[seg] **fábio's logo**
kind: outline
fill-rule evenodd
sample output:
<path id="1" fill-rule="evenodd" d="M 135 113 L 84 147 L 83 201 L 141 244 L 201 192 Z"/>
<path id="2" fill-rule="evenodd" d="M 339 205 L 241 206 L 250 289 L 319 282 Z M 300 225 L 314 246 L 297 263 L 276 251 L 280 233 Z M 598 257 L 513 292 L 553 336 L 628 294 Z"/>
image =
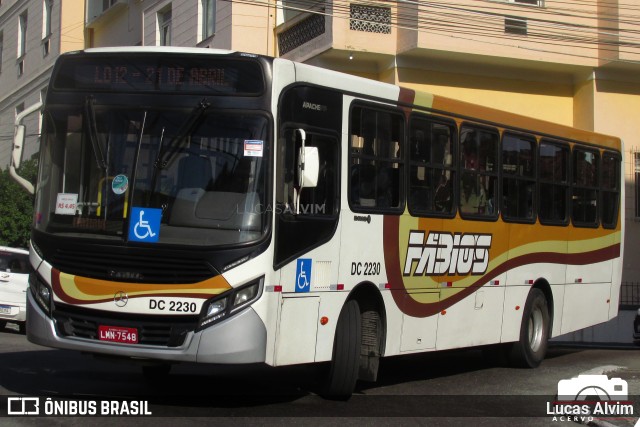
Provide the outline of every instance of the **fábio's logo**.
<path id="1" fill-rule="evenodd" d="M 425 239 L 425 231 L 419 230 L 412 230 L 409 235 L 406 259 L 403 272 L 403 276 L 441 275 L 445 274 L 454 275 L 480 275 L 486 272 L 489 260 L 489 252 L 493 235 L 487 234 L 434 232 L 429 232 Z"/>

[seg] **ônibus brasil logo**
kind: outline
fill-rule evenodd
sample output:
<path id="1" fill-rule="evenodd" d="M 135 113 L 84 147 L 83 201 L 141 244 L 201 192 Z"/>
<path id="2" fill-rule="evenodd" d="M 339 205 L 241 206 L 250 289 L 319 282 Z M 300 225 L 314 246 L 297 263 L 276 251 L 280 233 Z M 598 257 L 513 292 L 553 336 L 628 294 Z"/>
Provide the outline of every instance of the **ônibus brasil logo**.
<path id="1" fill-rule="evenodd" d="M 409 235 L 405 264 L 403 272 L 404 276 L 440 275 L 444 274 L 455 275 L 466 275 L 470 274 L 477 275 L 485 273 L 489 262 L 489 251 L 492 240 L 492 235 L 488 234 L 461 233 L 431 232 L 425 237 L 425 231 L 417 230 L 412 230 Z M 412 265 L 417 262 L 415 269 L 412 274 Z"/>
<path id="2" fill-rule="evenodd" d="M 633 404 L 628 401 L 628 385 L 626 381 L 620 378 L 609 378 L 605 375 L 582 374 L 573 378 L 559 381 L 557 389 L 557 400 L 552 403 L 547 401 L 547 414 L 553 416 L 553 421 L 571 421 L 585 424 L 599 418 L 604 418 L 608 419 L 633 417 L 634 411 Z"/>

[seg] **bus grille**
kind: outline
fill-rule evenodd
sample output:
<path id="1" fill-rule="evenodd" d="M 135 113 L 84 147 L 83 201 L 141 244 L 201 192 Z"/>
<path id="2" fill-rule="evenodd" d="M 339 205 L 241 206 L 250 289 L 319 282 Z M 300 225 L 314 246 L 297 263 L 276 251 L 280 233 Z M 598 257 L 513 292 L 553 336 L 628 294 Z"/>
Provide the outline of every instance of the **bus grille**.
<path id="1" fill-rule="evenodd" d="M 53 315 L 59 336 L 83 338 L 98 341 L 98 329 L 99 325 L 110 326 L 118 326 L 138 329 L 139 344 L 169 347 L 178 347 L 183 345 L 188 332 L 194 331 L 197 325 L 197 317 L 192 316 L 171 318 L 156 318 L 152 316 L 145 316 L 141 319 L 125 320 L 122 316 L 101 311 L 92 313 L 99 313 L 99 317 L 79 309 L 75 309 L 56 305 Z"/>
<path id="2" fill-rule="evenodd" d="M 78 251 L 57 248 L 51 260 L 52 265 L 57 269 L 65 273 L 96 279 L 141 283 L 172 284 L 182 284 L 195 283 L 206 280 L 219 274 L 206 260 L 196 258 L 191 255 L 188 257 L 147 255 L 130 251 L 122 252 L 120 250 L 101 247 L 99 251 L 86 250 Z"/>

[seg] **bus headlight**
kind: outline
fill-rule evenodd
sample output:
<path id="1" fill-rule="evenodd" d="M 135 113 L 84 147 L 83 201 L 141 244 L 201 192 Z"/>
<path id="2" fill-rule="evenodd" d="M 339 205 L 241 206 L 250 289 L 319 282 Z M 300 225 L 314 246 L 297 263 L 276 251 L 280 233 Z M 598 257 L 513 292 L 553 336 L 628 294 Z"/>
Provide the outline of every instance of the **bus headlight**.
<path id="1" fill-rule="evenodd" d="M 196 332 L 223 320 L 232 314 L 248 306 L 259 298 L 263 290 L 264 277 L 261 278 L 241 287 L 226 292 L 209 300 L 204 304 L 199 323 Z"/>
<path id="2" fill-rule="evenodd" d="M 212 317 L 214 317 L 219 314 L 224 312 L 226 308 L 227 304 L 227 298 L 223 298 L 218 300 L 217 300 L 210 303 L 208 307 L 206 316 L 207 318 Z"/>
<path id="3" fill-rule="evenodd" d="M 36 301 L 41 309 L 50 317 L 51 311 L 51 289 L 34 273 L 30 275 L 29 281 L 30 283 L 30 288 Z"/>
<path id="4" fill-rule="evenodd" d="M 245 287 L 235 292 L 234 297 L 234 301 L 231 309 L 234 311 L 242 307 L 255 299 L 257 295 L 260 288 L 259 283 L 255 283 Z"/>

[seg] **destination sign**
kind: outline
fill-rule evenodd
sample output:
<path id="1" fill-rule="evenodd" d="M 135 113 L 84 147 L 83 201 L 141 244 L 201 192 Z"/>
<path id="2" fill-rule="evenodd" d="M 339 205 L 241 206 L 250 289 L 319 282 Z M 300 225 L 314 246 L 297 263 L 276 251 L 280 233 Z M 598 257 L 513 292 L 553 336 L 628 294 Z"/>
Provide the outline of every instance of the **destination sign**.
<path id="1" fill-rule="evenodd" d="M 209 58 L 182 56 L 175 58 L 167 58 L 165 53 L 154 56 L 121 57 L 88 55 L 80 58 L 63 58 L 54 80 L 54 89 L 81 91 L 87 90 L 98 91 L 131 92 L 178 92 L 216 94 L 240 94 L 253 95 L 261 93 L 264 89 L 262 71 L 258 63 L 252 61 L 222 58 Z"/>

